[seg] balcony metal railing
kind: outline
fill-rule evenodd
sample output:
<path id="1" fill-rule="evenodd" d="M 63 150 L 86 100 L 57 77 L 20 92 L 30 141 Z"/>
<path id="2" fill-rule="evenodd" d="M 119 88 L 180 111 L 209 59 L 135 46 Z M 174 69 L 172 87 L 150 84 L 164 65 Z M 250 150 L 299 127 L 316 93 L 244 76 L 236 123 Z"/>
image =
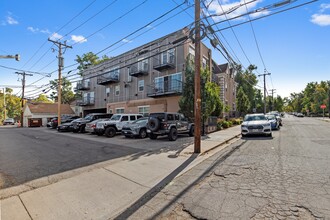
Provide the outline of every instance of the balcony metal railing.
<path id="1" fill-rule="evenodd" d="M 94 97 L 88 97 L 90 98 L 85 98 L 81 100 L 77 100 L 76 105 L 79 106 L 90 106 L 95 104 L 95 102 Z"/>
<path id="2" fill-rule="evenodd" d="M 147 63 L 136 63 L 138 64 L 133 64 L 130 68 L 130 76 L 136 77 L 146 75 L 150 74 L 149 73 L 149 64 Z"/>
<path id="3" fill-rule="evenodd" d="M 147 96 L 150 97 L 168 96 L 182 94 L 183 86 L 183 82 L 178 80 L 170 80 L 172 81 L 167 81 L 154 83 L 149 85 L 147 85 Z"/>
<path id="4" fill-rule="evenodd" d="M 119 82 L 119 74 L 115 73 L 107 73 L 103 75 L 97 77 L 97 84 L 102 85 L 104 85 L 112 83 Z"/>
<path id="5" fill-rule="evenodd" d="M 153 62 L 153 68 L 156 70 L 160 71 L 164 70 L 171 69 L 175 68 L 175 62 L 176 60 L 174 55 L 169 56 L 166 61 L 161 59 L 161 55 L 158 56 L 155 56 Z"/>
<path id="6" fill-rule="evenodd" d="M 82 80 L 77 82 L 76 90 L 81 90 L 79 91 L 84 90 L 89 90 L 90 88 L 90 81 L 88 80 Z"/>

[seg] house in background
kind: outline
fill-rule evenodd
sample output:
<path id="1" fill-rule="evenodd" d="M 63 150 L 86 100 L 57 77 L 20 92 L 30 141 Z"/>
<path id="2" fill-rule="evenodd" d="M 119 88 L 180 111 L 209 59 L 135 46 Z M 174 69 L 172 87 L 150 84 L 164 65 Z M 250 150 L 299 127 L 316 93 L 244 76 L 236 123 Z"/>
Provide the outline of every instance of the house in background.
<path id="1" fill-rule="evenodd" d="M 218 65 L 214 63 L 213 68 L 213 79 L 220 87 L 220 96 L 221 100 L 224 104 L 224 105 L 228 107 L 228 111 L 223 113 L 223 117 L 236 117 L 236 94 L 237 84 L 235 81 L 236 70 L 227 63 L 219 65 Z"/>
<path id="2" fill-rule="evenodd" d="M 190 59 L 194 60 L 195 52 L 194 44 L 189 38 L 190 29 L 184 28 L 177 31 L 133 49 L 87 69 L 82 73 L 83 79 L 77 83 L 77 91 L 80 91 L 82 99 L 77 101 L 77 105 L 83 106 L 83 115 L 94 112 L 107 113 L 138 113 L 146 115 L 153 112 L 177 112 L 179 109 L 179 100 L 182 94 L 183 87 L 185 80 L 185 69 L 186 59 Z M 201 46 L 201 60 L 204 68 L 208 67 L 211 70 L 212 51 L 203 44 Z"/>
<path id="3" fill-rule="evenodd" d="M 52 118 L 57 117 L 58 111 L 58 104 L 56 103 L 26 103 L 23 110 L 23 126 L 25 127 L 46 126 L 47 122 Z M 76 114 L 75 113 L 72 109 L 69 104 L 61 104 L 61 115 L 68 115 L 73 116 Z"/>

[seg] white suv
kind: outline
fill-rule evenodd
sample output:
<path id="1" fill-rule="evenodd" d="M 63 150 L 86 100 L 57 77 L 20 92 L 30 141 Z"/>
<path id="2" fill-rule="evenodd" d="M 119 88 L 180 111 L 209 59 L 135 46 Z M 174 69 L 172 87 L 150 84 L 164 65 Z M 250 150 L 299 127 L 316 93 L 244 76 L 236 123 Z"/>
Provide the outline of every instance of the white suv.
<path id="1" fill-rule="evenodd" d="M 100 136 L 104 134 L 108 137 L 113 137 L 115 136 L 117 132 L 121 132 L 123 126 L 128 123 L 132 122 L 138 119 L 143 117 L 143 115 L 139 114 L 114 114 L 110 119 L 110 120 L 105 121 L 101 121 L 96 124 L 95 133 Z"/>

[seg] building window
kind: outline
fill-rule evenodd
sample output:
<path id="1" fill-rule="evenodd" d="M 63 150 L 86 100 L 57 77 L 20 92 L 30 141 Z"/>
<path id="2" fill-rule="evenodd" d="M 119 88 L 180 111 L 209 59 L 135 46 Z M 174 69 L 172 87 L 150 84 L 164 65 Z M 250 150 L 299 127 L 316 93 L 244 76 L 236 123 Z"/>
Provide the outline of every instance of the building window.
<path id="1" fill-rule="evenodd" d="M 141 92 L 144 90 L 144 80 L 139 80 L 138 83 L 138 91 Z"/>
<path id="2" fill-rule="evenodd" d="M 144 58 L 140 58 L 138 63 L 138 70 L 140 71 L 144 71 L 148 70 L 148 59 Z"/>
<path id="3" fill-rule="evenodd" d="M 193 47 L 189 46 L 188 57 L 188 59 L 194 62 L 195 56 L 195 49 Z"/>
<path id="4" fill-rule="evenodd" d="M 207 68 L 208 59 L 203 56 L 202 61 L 202 68 L 205 68 L 203 69 Z"/>
<path id="5" fill-rule="evenodd" d="M 155 88 L 156 92 L 161 93 L 165 92 L 176 91 L 181 92 L 182 90 L 182 73 L 180 72 L 178 73 L 172 74 L 167 76 L 159 77 L 155 78 Z"/>
<path id="6" fill-rule="evenodd" d="M 174 63 L 174 50 L 173 48 L 167 51 L 162 53 L 161 56 L 161 64 Z"/>
<path id="7" fill-rule="evenodd" d="M 107 72 L 107 73 L 103 75 L 107 78 L 118 80 L 119 80 L 119 75 L 120 71 L 119 66 L 112 68 L 108 71 Z"/>
<path id="8" fill-rule="evenodd" d="M 116 114 L 119 114 L 124 113 L 124 108 L 116 108 L 115 111 L 116 109 Z"/>
<path id="9" fill-rule="evenodd" d="M 150 106 L 138 106 L 138 113 L 141 114 L 146 117 L 149 115 L 150 110 Z"/>
<path id="10" fill-rule="evenodd" d="M 132 76 L 130 74 L 130 67 L 128 67 L 127 70 L 128 70 L 127 77 L 127 82 L 132 82 Z"/>
<path id="11" fill-rule="evenodd" d="M 111 114 L 113 114 L 113 109 L 108 109 L 108 113 Z"/>
<path id="12" fill-rule="evenodd" d="M 115 95 L 118 96 L 119 96 L 120 92 L 120 85 L 116 85 L 115 88 Z"/>
<path id="13" fill-rule="evenodd" d="M 107 89 L 106 87 L 106 96 L 109 97 L 110 95 L 110 93 L 111 91 L 109 86 Z"/>

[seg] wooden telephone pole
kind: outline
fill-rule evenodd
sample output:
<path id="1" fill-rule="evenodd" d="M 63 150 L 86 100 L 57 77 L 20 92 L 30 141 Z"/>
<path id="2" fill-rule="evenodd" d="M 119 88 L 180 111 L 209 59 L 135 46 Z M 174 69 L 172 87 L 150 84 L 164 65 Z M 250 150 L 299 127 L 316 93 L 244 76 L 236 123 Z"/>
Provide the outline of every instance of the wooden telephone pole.
<path id="1" fill-rule="evenodd" d="M 66 42 L 62 43 L 58 41 L 54 41 L 54 40 L 49 39 L 47 40 L 55 44 L 58 48 L 58 89 L 57 87 L 58 91 L 58 125 L 62 124 L 61 123 L 61 80 L 62 76 L 61 75 L 61 71 L 64 66 L 64 59 L 62 56 L 62 48 L 72 48 L 72 46 L 70 46 L 66 45 Z"/>
<path id="2" fill-rule="evenodd" d="M 23 113 L 24 104 L 24 100 L 25 84 L 25 76 L 33 76 L 33 74 L 28 74 L 24 72 L 16 72 L 16 74 L 21 75 L 23 76 L 22 83 L 22 90 L 21 105 L 21 127 L 23 127 L 24 111 Z"/>
<path id="3" fill-rule="evenodd" d="M 271 75 L 271 73 L 266 73 L 266 68 L 264 71 L 264 74 L 260 74 L 257 76 L 263 76 L 264 80 L 264 114 L 266 114 L 266 78 L 265 80 L 266 75 Z"/>

